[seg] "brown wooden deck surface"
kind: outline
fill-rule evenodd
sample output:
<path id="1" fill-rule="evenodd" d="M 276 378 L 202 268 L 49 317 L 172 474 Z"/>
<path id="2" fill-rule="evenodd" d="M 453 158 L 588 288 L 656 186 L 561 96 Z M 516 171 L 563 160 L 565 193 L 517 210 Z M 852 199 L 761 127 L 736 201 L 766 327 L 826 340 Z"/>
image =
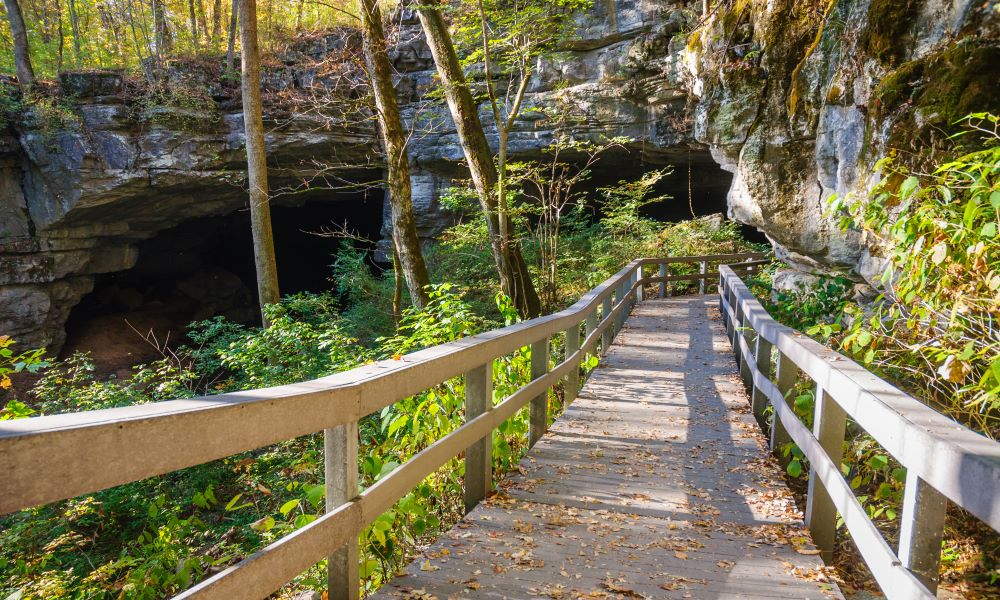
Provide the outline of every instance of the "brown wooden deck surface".
<path id="1" fill-rule="evenodd" d="M 521 463 L 521 472 L 499 483 L 499 489 L 374 597 L 393 598 L 580 598 L 779 598 L 814 599 L 842 597 L 824 572 L 783 478 L 752 415 L 717 311 L 717 296 L 687 296 L 640 303 L 576 400 Z"/>

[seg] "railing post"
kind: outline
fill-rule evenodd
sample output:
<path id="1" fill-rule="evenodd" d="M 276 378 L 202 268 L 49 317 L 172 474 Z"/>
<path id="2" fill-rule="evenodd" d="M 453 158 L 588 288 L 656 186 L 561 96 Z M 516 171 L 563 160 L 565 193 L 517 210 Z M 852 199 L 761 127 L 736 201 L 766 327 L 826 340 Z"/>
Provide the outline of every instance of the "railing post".
<path id="1" fill-rule="evenodd" d="M 356 497 L 358 493 L 358 425 L 357 421 L 324 431 L 326 511 L 330 512 Z M 330 600 L 358 600 L 360 592 L 358 542 L 353 540 L 337 550 L 328 557 L 328 596 Z"/>
<path id="2" fill-rule="evenodd" d="M 465 487 L 464 494 L 465 510 L 467 514 L 490 493 L 492 487 L 492 438 L 493 434 L 492 429 L 489 434 L 466 449 L 465 456 Z M 466 422 L 493 410 L 492 360 L 483 366 L 467 372 L 465 380 L 465 406 Z"/>
<path id="3" fill-rule="evenodd" d="M 776 385 L 781 395 L 782 401 L 787 403 L 787 396 L 794 386 L 798 378 L 798 368 L 792 360 L 779 350 L 776 363 Z M 772 419 L 769 443 L 773 453 L 779 451 L 783 445 L 792 441 L 776 412 Z"/>
<path id="4" fill-rule="evenodd" d="M 904 567 L 910 570 L 932 593 L 936 593 L 939 581 L 941 548 L 947 505 L 947 499 L 912 471 L 908 471 L 904 492 L 898 556 Z"/>
<path id="5" fill-rule="evenodd" d="M 597 328 L 599 321 L 600 321 L 599 308 L 596 308 L 586 316 L 584 339 L 589 339 L 591 335 Z M 588 353 L 597 355 L 597 345 L 593 345 Z"/>
<path id="6" fill-rule="evenodd" d="M 728 328 L 729 324 L 728 315 L 726 308 L 727 302 L 725 283 L 724 277 L 720 270 L 718 285 L 717 289 L 719 297 L 719 309 L 723 322 L 726 327 L 728 334 Z"/>
<path id="7" fill-rule="evenodd" d="M 547 427 L 547 410 L 548 388 L 530 402 L 529 431 L 529 447 L 533 447 L 536 442 L 542 437 Z M 548 352 L 549 339 L 547 337 L 531 344 L 531 379 L 534 380 L 544 375 L 548 372 L 549 359 Z"/>
<path id="8" fill-rule="evenodd" d="M 618 289 L 615 293 L 615 304 L 618 304 L 621 310 L 618 311 L 618 316 L 615 317 L 615 335 L 617 336 L 625 324 L 625 314 L 628 313 L 628 305 L 625 301 L 625 287 L 629 284 L 627 279 L 618 286 Z"/>
<path id="9" fill-rule="evenodd" d="M 601 350 L 602 355 L 608 351 L 612 342 L 614 334 L 613 329 L 614 325 L 613 321 L 609 322 L 602 335 Z M 610 294 L 604 299 L 603 306 L 602 321 L 609 319 L 612 312 L 612 299 Z"/>
<path id="10" fill-rule="evenodd" d="M 755 332 L 756 340 L 755 354 L 757 369 L 763 373 L 766 379 L 770 379 L 771 375 L 771 364 L 772 344 L 763 337 L 759 332 Z M 767 403 L 767 398 L 763 391 L 751 380 L 752 389 L 751 400 L 753 415 L 760 421 L 762 421 Z"/>
<path id="11" fill-rule="evenodd" d="M 635 301 L 633 305 L 643 301 L 644 291 L 641 283 L 637 288 L 636 293 L 636 297 Z M 642 267 L 641 265 L 637 267 L 635 274 L 635 283 L 638 283 L 642 278 Z"/>
<path id="12" fill-rule="evenodd" d="M 579 389 L 580 381 L 580 364 L 578 361 L 574 368 L 567 374 L 564 391 L 565 403 L 568 406 L 576 397 Z M 580 332 L 579 323 L 576 324 L 565 331 L 565 357 L 567 358 L 576 352 L 580 349 Z"/>
<path id="13" fill-rule="evenodd" d="M 739 325 L 742 331 L 748 349 L 752 354 L 756 346 L 756 333 L 749 324 L 749 316 L 744 310 L 740 312 L 740 320 Z M 739 370 L 744 382 L 745 387 L 748 392 L 752 392 L 753 386 L 751 362 L 755 360 L 755 356 L 744 356 L 741 352 L 741 359 L 739 363 Z"/>
<path id="14" fill-rule="evenodd" d="M 659 292 L 658 294 L 661 299 L 666 297 L 666 282 L 662 280 L 659 284 Z M 667 265 L 665 262 L 659 264 L 659 277 L 664 278 L 667 276 Z"/>
<path id="15" fill-rule="evenodd" d="M 733 306 L 735 314 L 735 319 L 731 326 L 732 327 L 731 340 L 738 369 L 742 374 L 742 350 L 738 340 L 742 334 L 741 329 L 743 319 L 742 317 L 743 311 L 742 304 L 731 299 L 731 306 Z"/>
<path id="16" fill-rule="evenodd" d="M 699 294 L 705 294 L 707 286 L 707 281 L 704 277 L 707 273 L 707 261 L 701 261 L 699 273 L 703 276 L 699 281 Z"/>
<path id="17" fill-rule="evenodd" d="M 823 560 L 829 564 L 832 560 L 836 537 L 837 511 L 828 492 L 820 481 L 814 465 L 810 466 L 806 512 L 806 523 L 818 548 L 820 549 Z M 837 469 L 836 476 L 840 476 L 840 471 L 846 427 L 846 413 L 820 385 L 816 386 L 815 411 L 813 432 L 823 449 Z"/>
<path id="18" fill-rule="evenodd" d="M 722 293 L 725 299 L 725 304 L 723 312 L 727 335 L 733 347 L 734 354 L 738 357 L 738 351 L 735 339 L 735 325 L 733 316 L 728 309 L 732 309 L 735 314 L 736 308 L 733 302 L 730 292 L 727 286 Z"/>

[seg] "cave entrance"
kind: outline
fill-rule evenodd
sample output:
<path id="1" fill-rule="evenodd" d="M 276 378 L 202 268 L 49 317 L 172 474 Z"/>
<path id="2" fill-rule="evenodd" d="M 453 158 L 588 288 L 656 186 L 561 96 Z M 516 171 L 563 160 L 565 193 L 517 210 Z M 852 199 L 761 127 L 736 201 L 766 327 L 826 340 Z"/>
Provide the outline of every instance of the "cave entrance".
<path id="1" fill-rule="evenodd" d="M 631 147 L 622 150 L 605 153 L 592 170 L 592 178 L 584 185 L 592 190 L 615 185 L 622 181 L 636 181 L 648 172 L 665 167 L 670 167 L 671 171 L 657 183 L 653 194 L 670 196 L 664 200 L 645 206 L 642 212 L 645 216 L 664 222 L 676 222 L 720 213 L 727 216 L 727 197 L 734 175 L 720 167 L 707 149 L 681 147 L 662 150 L 639 147 Z M 752 242 L 765 242 L 766 238 L 753 227 L 741 225 L 742 235 Z"/>
<path id="2" fill-rule="evenodd" d="M 160 344 L 169 338 L 171 345 L 182 342 L 188 323 L 220 315 L 241 323 L 254 324 L 260 323 L 249 210 L 240 210 L 227 215 L 190 219 L 139 244 L 138 261 L 132 269 L 97 277 L 93 291 L 74 308 L 66 325 L 67 340 L 61 355 L 66 356 L 77 351 L 90 352 L 99 371 L 106 373 L 124 371 L 135 364 L 161 358 L 155 347 L 141 337 L 151 330 Z M 373 189 L 353 195 L 311 193 L 295 206 L 273 204 L 271 212 L 280 289 L 283 295 L 305 291 L 320 292 L 334 288 L 331 267 L 342 238 L 316 235 L 320 232 L 344 228 L 372 242 L 368 247 L 372 249 L 382 227 L 384 191 Z"/>

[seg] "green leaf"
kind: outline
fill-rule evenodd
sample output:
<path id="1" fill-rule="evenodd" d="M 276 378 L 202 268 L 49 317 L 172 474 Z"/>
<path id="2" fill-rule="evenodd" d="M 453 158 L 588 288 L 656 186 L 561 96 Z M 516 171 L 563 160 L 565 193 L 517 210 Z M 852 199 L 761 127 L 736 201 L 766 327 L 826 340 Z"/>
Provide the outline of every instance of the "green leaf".
<path id="1" fill-rule="evenodd" d="M 272 516 L 267 516 L 263 518 L 250 524 L 250 528 L 258 532 L 266 532 L 271 530 L 275 525 L 275 520 Z"/>
<path id="2" fill-rule="evenodd" d="M 1000 191 L 993 191 L 990 195 L 989 199 L 992 207 L 997 210 L 1000 210 Z"/>
<path id="3" fill-rule="evenodd" d="M 800 476 L 803 471 L 802 466 L 798 459 L 795 459 L 788 463 L 786 470 L 789 476 L 796 478 Z"/>
<path id="4" fill-rule="evenodd" d="M 303 513 L 305 514 L 299 514 L 294 521 L 293 526 L 295 529 L 299 529 L 311 523 L 317 519 L 319 515 L 313 514 Z"/>
<path id="5" fill-rule="evenodd" d="M 307 486 L 305 489 L 305 498 L 313 507 L 319 507 L 319 506 L 325 498 L 326 492 L 324 485 L 318 484 L 319 485 Z"/>
<path id="6" fill-rule="evenodd" d="M 904 200 L 910 197 L 917 188 L 919 184 L 919 180 L 914 176 L 910 176 L 901 184 L 899 196 Z"/>
<path id="7" fill-rule="evenodd" d="M 384 464 L 377 476 L 376 479 L 379 480 L 391 473 L 394 470 L 400 466 L 398 462 L 391 461 Z"/>
<path id="8" fill-rule="evenodd" d="M 869 459 L 868 464 L 872 469 L 876 470 L 880 470 L 884 468 L 888 465 L 888 456 L 879 454 L 873 456 Z"/>
<path id="9" fill-rule="evenodd" d="M 980 234 L 983 237 L 990 239 L 996 237 L 997 233 L 997 226 L 995 222 L 991 222 L 985 224 L 982 228 Z"/>
<path id="10" fill-rule="evenodd" d="M 300 503 L 300 499 L 296 498 L 288 501 L 283 504 L 279 509 L 279 511 L 283 516 L 287 517 L 289 513 L 297 507 Z"/>
<path id="11" fill-rule="evenodd" d="M 242 505 L 237 506 L 238 501 L 240 500 L 243 494 L 240 493 L 236 495 L 226 504 L 225 509 L 227 511 L 234 511 L 251 505 L 250 503 L 246 503 Z"/>
<path id="12" fill-rule="evenodd" d="M 894 468 L 891 473 L 892 477 L 898 482 L 903 483 L 906 479 L 906 468 Z"/>
<path id="13" fill-rule="evenodd" d="M 378 561 L 374 559 L 370 559 L 362 562 L 360 566 L 360 577 L 363 579 L 367 579 L 371 577 L 376 571 L 379 565 Z"/>

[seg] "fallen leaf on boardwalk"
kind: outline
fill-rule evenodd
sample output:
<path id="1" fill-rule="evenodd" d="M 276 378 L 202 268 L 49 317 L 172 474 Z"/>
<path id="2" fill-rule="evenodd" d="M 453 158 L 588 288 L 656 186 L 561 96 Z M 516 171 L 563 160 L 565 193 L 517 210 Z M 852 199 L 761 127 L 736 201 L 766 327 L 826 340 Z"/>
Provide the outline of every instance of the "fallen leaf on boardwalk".
<path id="1" fill-rule="evenodd" d="M 438 566 L 432 565 L 430 561 L 425 561 L 421 563 L 420 569 L 421 571 L 430 572 L 439 570 L 441 568 Z"/>
<path id="2" fill-rule="evenodd" d="M 720 568 L 726 569 L 730 569 L 734 566 L 735 562 L 730 561 L 721 560 L 716 563 Z"/>
<path id="3" fill-rule="evenodd" d="M 516 519 L 513 522 L 515 530 L 522 533 L 530 533 L 534 530 L 534 525 L 530 523 L 526 523 Z"/>
<path id="4" fill-rule="evenodd" d="M 405 591 L 403 597 L 408 600 L 439 600 L 436 596 L 428 593 L 423 589 L 413 590 Z"/>
<path id="5" fill-rule="evenodd" d="M 631 589 L 623 587 L 613 582 L 612 580 L 608 579 L 601 584 L 608 590 L 625 598 L 642 600 L 646 598 L 646 596 Z"/>
<path id="6" fill-rule="evenodd" d="M 800 554 L 807 555 L 817 555 L 821 553 L 820 549 L 800 548 L 795 548 L 796 552 Z"/>
<path id="7" fill-rule="evenodd" d="M 689 558 L 688 557 L 687 553 L 679 551 L 675 551 L 674 554 L 675 557 L 682 560 L 686 560 Z"/>
<path id="8" fill-rule="evenodd" d="M 560 584 L 549 586 L 545 586 L 541 588 L 532 588 L 531 592 L 537 595 L 547 596 L 554 599 L 561 599 L 565 597 L 565 590 L 564 586 Z"/>
<path id="9" fill-rule="evenodd" d="M 673 581 L 661 584 L 660 588 L 669 591 L 683 589 L 688 589 L 688 584 L 692 584 L 707 585 L 707 581 L 704 579 L 697 579 L 680 576 L 671 576 Z"/>

